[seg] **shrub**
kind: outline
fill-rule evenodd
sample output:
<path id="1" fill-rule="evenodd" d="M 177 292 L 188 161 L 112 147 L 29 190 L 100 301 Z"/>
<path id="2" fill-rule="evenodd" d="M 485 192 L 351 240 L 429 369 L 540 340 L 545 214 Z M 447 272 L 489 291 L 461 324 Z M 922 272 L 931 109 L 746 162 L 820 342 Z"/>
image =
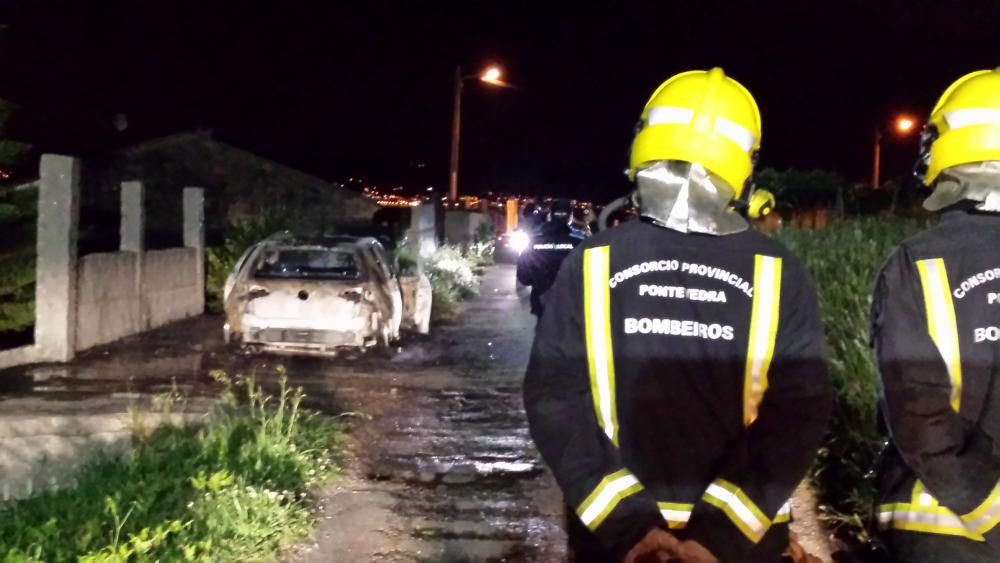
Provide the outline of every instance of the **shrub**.
<path id="1" fill-rule="evenodd" d="M 137 435 L 137 448 L 123 460 L 100 460 L 83 471 L 74 488 L 44 494 L 12 503 L 0 509 L 0 561 L 79 561 L 83 562 L 172 561 L 239 561 L 269 559 L 290 538 L 304 535 L 311 528 L 309 486 L 335 472 L 329 451 L 336 446 L 340 430 L 331 419 L 301 410 L 302 390 L 290 388 L 282 370 L 279 394 L 269 397 L 250 379 L 232 379 L 221 373 L 213 374 L 224 387 L 224 399 L 219 402 L 210 425 L 199 427 L 161 427 L 148 436 Z"/>
<path id="2" fill-rule="evenodd" d="M 206 307 L 211 311 L 220 312 L 223 307 L 223 293 L 226 280 L 231 273 L 237 261 L 250 246 L 287 227 L 290 221 L 287 217 L 277 214 L 259 216 L 255 219 L 229 227 L 223 244 L 206 248 Z"/>
<path id="3" fill-rule="evenodd" d="M 877 378 L 869 345 L 869 315 L 872 287 L 877 270 L 894 245 L 925 226 L 926 221 L 873 219 L 836 222 L 825 229 L 813 231 L 785 230 L 780 236 L 802 260 L 815 281 L 824 320 L 831 378 L 837 394 L 834 414 L 826 440 L 819 454 L 813 474 L 824 510 L 834 525 L 850 533 L 862 533 L 859 515 L 869 515 L 874 499 L 872 487 L 866 477 L 874 466 L 875 459 L 884 439 L 877 431 L 876 416 L 878 396 Z"/>
<path id="4" fill-rule="evenodd" d="M 34 304 L 35 296 L 35 247 L 38 193 L 36 189 L 0 192 L 0 244 L 0 333 L 25 331 L 33 325 L 35 320 Z"/>
<path id="5" fill-rule="evenodd" d="M 483 265 L 467 249 L 465 253 L 456 246 L 442 246 L 432 255 L 425 260 L 425 268 L 432 287 L 432 305 L 431 318 L 433 323 L 451 320 L 457 312 L 459 302 L 477 294 L 479 287 L 478 271 Z"/>
<path id="6" fill-rule="evenodd" d="M 478 291 L 478 279 L 473 270 L 475 266 L 461 251 L 454 247 L 444 245 L 426 260 L 426 270 L 432 284 L 440 287 L 460 299 L 464 299 L 475 295 Z"/>

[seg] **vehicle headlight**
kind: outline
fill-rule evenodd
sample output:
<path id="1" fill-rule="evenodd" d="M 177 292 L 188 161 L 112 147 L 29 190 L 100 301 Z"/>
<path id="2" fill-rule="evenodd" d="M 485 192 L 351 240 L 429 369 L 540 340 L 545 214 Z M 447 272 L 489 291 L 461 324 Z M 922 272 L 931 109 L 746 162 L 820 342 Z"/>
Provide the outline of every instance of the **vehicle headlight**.
<path id="1" fill-rule="evenodd" d="M 530 238 L 528 234 L 519 230 L 513 232 L 510 236 L 510 247 L 519 254 L 523 253 L 527 249 L 530 244 Z"/>

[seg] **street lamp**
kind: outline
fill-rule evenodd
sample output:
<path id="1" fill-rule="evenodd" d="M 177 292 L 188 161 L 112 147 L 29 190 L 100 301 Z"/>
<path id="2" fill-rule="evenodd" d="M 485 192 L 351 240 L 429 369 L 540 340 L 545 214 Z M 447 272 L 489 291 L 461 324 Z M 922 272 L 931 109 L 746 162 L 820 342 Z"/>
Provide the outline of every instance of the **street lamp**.
<path id="1" fill-rule="evenodd" d="M 483 82 L 495 86 L 507 86 L 507 84 L 501 81 L 502 73 L 500 67 L 493 66 L 486 68 L 481 74 L 463 75 L 460 67 L 456 67 L 452 134 L 451 145 L 449 189 L 449 197 L 452 202 L 457 201 L 458 195 L 457 188 L 461 114 L 461 98 L 465 81 L 472 79 L 478 79 Z"/>
<path id="2" fill-rule="evenodd" d="M 883 133 L 881 129 L 876 129 L 875 134 L 874 159 L 872 183 L 874 189 L 878 189 L 880 180 L 880 147 Z M 902 115 L 896 118 L 894 124 L 895 131 L 900 135 L 906 135 L 912 131 L 916 126 L 917 122 L 913 117 Z"/>

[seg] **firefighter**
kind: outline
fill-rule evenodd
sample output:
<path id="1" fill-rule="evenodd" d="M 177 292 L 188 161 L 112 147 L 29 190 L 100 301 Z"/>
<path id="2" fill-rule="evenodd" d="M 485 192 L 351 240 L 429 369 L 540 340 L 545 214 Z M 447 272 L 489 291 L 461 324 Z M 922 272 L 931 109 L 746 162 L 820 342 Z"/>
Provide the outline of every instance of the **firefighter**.
<path id="1" fill-rule="evenodd" d="M 926 210 L 943 212 L 938 225 L 899 244 L 878 274 L 873 298 L 871 336 L 881 378 L 881 419 L 891 437 L 876 472 L 878 493 L 877 519 L 882 539 L 896 562 L 1000 562 L 1000 389 L 996 388 L 996 375 L 1000 370 L 1000 159 L 1000 73 L 999 69 L 969 73 L 948 88 L 935 106 L 922 135 L 918 174 L 933 190 L 924 203 Z"/>
<path id="2" fill-rule="evenodd" d="M 528 246 L 518 259 L 516 275 L 519 283 L 532 288 L 530 300 L 532 313 L 540 318 L 544 310 L 543 295 L 548 291 L 555 279 L 562 262 L 572 249 L 583 240 L 584 234 L 571 226 L 572 218 L 572 204 L 566 200 L 556 200 L 551 206 L 545 221 L 530 236 L 530 241 Z"/>
<path id="3" fill-rule="evenodd" d="M 745 88 L 718 69 L 681 73 L 663 83 L 645 106 L 631 152 L 629 176 L 636 182 L 640 219 L 596 233 L 567 258 L 550 293 L 536 335 L 523 389 L 532 438 L 571 507 L 569 537 L 577 561 L 777 562 L 789 545 L 790 497 L 808 469 L 823 435 L 832 400 L 825 366 L 822 329 L 813 285 L 800 262 L 778 242 L 754 231 L 731 205 L 748 184 L 762 129 L 756 102 Z"/>

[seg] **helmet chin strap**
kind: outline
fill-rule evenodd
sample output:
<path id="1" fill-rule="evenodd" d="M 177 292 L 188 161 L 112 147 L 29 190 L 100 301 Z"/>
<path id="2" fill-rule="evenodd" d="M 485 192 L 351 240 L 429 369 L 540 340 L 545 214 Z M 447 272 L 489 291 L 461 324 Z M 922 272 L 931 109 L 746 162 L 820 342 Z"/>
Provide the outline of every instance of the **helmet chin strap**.
<path id="1" fill-rule="evenodd" d="M 711 175 L 701 165 L 678 161 L 660 161 L 640 171 L 637 175 L 637 189 L 636 198 L 641 215 L 662 227 L 685 233 L 697 233 L 715 235 L 728 235 L 746 230 L 749 226 L 745 219 L 730 207 L 735 191 L 719 179 Z"/>

